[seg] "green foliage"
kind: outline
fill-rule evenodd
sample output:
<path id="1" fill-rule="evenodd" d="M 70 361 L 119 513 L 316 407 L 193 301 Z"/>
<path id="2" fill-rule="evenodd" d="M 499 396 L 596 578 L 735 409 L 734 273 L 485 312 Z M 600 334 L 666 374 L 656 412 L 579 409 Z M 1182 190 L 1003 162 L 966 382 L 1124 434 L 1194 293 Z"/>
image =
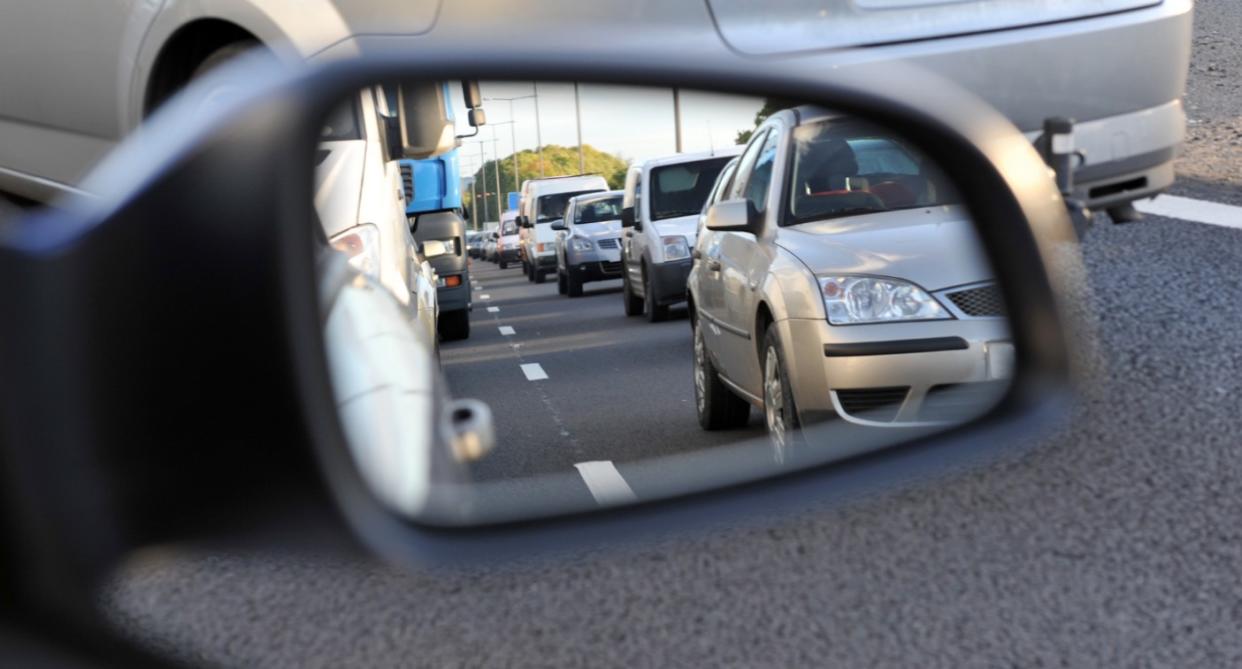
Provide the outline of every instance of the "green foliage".
<path id="1" fill-rule="evenodd" d="M 754 123 L 756 128 L 771 115 L 781 110 L 796 106 L 798 104 L 790 101 L 774 98 L 766 98 L 764 106 L 756 112 Z M 735 144 L 742 145 L 747 144 L 753 135 L 754 129 L 743 130 L 738 132 L 735 139 Z"/>
<path id="2" fill-rule="evenodd" d="M 599 150 L 589 145 L 583 145 L 583 161 L 586 174 L 599 174 L 607 180 L 610 188 L 619 189 L 623 187 L 628 164 L 619 157 Z M 493 193 L 496 189 L 496 161 L 489 160 L 474 174 L 476 194 L 479 200 L 476 206 L 470 206 L 479 222 L 498 221 L 497 200 L 494 194 L 484 197 L 483 193 Z M 543 177 L 578 175 L 578 148 L 549 145 L 542 148 Z M 500 200 L 501 209 L 507 208 L 507 193 L 520 190 L 520 182 L 515 182 L 513 174 L 513 155 L 499 158 Z M 539 155 L 534 150 L 524 150 L 517 153 L 519 177 L 522 181 L 540 177 Z M 467 202 L 470 196 L 468 191 L 462 194 Z"/>

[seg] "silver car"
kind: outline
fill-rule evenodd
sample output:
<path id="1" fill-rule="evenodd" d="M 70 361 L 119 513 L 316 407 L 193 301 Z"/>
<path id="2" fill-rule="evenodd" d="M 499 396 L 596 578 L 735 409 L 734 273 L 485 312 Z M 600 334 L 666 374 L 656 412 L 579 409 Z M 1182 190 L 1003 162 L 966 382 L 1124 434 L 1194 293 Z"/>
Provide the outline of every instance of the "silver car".
<path id="1" fill-rule="evenodd" d="M 785 448 L 797 427 L 832 418 L 871 428 L 918 427 L 961 420 L 960 411 L 981 408 L 984 399 L 1011 375 L 1013 351 L 1002 301 L 968 215 L 943 177 L 914 149 L 870 125 L 808 106 L 776 112 L 756 130 L 744 153 L 724 171 L 706 205 L 689 280 L 697 412 L 702 426 L 708 430 L 745 424 L 751 404 L 762 409 L 775 446 Z"/>
<path id="2" fill-rule="evenodd" d="M 563 220 L 553 223 L 552 228 L 557 233 L 556 245 L 558 292 L 569 297 L 581 297 L 584 283 L 622 278 L 622 268 L 620 249 L 621 226 L 620 215 L 624 191 L 616 190 L 573 197 L 567 204 Z"/>

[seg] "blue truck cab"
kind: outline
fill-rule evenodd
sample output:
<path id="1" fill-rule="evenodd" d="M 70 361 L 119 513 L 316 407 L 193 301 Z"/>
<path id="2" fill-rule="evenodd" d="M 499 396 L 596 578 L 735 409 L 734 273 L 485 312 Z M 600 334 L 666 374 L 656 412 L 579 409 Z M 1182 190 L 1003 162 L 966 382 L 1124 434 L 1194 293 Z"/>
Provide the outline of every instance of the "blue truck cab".
<path id="1" fill-rule="evenodd" d="M 472 307 L 472 295 L 469 274 L 466 228 L 461 190 L 459 150 L 455 149 L 423 160 L 400 160 L 400 167 L 408 219 L 420 248 L 427 241 L 438 240 L 445 244 L 450 252 L 428 259 L 438 276 L 437 293 L 440 314 L 438 328 L 442 340 L 466 339 L 469 335 L 469 313 Z M 444 96 L 447 107 L 449 98 L 446 82 Z M 453 110 L 449 107 L 449 119 L 453 118 Z"/>

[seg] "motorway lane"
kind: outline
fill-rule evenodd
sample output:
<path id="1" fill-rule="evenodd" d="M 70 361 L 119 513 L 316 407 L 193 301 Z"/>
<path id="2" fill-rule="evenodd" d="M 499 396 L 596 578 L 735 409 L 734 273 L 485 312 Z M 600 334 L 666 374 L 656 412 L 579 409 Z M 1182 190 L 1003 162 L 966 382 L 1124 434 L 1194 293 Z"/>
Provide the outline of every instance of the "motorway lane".
<path id="1" fill-rule="evenodd" d="M 1242 283 L 1237 280 L 1242 231 L 1152 217 L 1137 225 L 1098 225 L 1084 245 L 1088 275 L 1080 308 L 1096 321 L 1081 344 L 1083 387 L 1073 418 L 1020 459 L 835 508 L 780 518 L 763 527 L 687 535 L 674 541 L 483 571 L 398 571 L 369 560 L 347 561 L 309 555 L 159 552 L 124 566 L 106 600 L 114 621 L 159 648 L 181 647 L 180 655 L 229 666 L 911 666 L 1242 666 L 1242 538 L 1237 521 L 1242 515 L 1242 416 L 1236 406 L 1242 391 Z"/>

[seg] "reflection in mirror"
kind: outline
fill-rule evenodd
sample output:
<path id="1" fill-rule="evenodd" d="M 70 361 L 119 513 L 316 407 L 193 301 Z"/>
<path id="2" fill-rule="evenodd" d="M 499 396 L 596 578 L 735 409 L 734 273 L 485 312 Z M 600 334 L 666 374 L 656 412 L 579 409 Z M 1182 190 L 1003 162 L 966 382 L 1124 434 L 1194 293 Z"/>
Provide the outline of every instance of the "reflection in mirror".
<path id="1" fill-rule="evenodd" d="M 345 440 L 364 479 L 390 508 L 422 524 L 459 525 L 504 522 L 670 497 L 817 466 L 900 444 L 981 416 L 1002 397 L 1013 375 L 1015 354 L 999 290 L 968 213 L 938 162 L 894 130 L 810 104 L 699 91 L 551 82 L 480 81 L 477 92 L 493 115 L 478 137 L 455 144 L 409 136 L 409 128 L 434 128 L 439 108 L 405 127 L 402 146 L 421 146 L 419 154 L 386 150 L 386 130 L 418 104 L 443 105 L 458 135 L 470 127 L 461 82 L 400 83 L 366 88 L 347 97 L 324 121 L 315 170 L 317 212 L 329 242 L 322 261 L 326 351 Z"/>

